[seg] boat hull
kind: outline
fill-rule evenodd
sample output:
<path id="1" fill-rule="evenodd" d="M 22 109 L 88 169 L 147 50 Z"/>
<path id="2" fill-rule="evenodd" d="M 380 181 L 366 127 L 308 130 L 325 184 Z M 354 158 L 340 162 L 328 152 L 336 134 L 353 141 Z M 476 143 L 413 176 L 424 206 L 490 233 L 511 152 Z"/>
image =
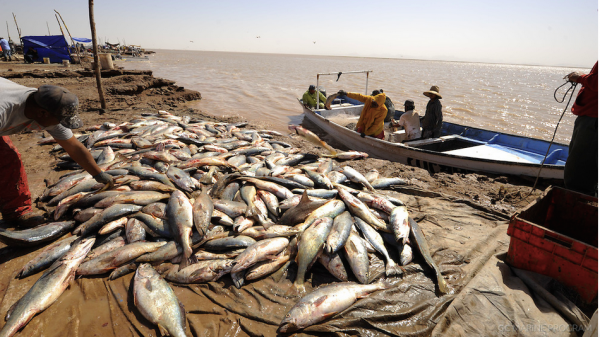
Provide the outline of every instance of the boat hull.
<path id="1" fill-rule="evenodd" d="M 539 178 L 563 180 L 564 176 L 564 165 L 543 165 L 540 173 L 540 164 L 530 163 L 525 163 L 467 157 L 414 148 L 401 143 L 394 143 L 370 137 L 363 138 L 356 132 L 333 122 L 313 111 L 303 106 L 304 116 L 319 128 L 336 140 L 350 149 L 367 153 L 372 157 L 388 160 L 426 169 L 432 173 L 444 172 L 451 173 L 484 172 L 502 175 L 513 175 L 536 178 L 539 172 Z"/>

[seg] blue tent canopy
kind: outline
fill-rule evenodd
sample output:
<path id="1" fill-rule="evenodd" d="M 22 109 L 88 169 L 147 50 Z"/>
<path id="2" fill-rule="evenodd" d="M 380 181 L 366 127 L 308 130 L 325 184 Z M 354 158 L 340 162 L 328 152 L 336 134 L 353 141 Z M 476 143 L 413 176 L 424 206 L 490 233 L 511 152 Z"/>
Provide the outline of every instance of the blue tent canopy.
<path id="1" fill-rule="evenodd" d="M 51 63 L 60 63 L 64 60 L 70 60 L 67 41 L 65 39 L 63 35 L 57 35 L 53 36 L 26 36 L 22 37 L 24 54 L 28 52 L 29 47 L 33 47 L 38 53 L 39 57 L 38 61 L 42 61 L 45 58 L 49 58 Z"/>

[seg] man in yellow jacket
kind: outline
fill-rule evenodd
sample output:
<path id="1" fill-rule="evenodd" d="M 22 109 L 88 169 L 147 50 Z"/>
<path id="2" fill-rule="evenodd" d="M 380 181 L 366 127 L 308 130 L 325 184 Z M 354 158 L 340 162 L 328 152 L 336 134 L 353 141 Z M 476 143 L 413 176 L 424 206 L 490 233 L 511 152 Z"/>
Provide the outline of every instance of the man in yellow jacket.
<path id="1" fill-rule="evenodd" d="M 362 137 L 369 136 L 381 139 L 384 139 L 384 120 L 387 114 L 387 109 L 385 105 L 386 96 L 385 93 L 380 93 L 374 96 L 368 96 L 357 93 L 348 93 L 340 89 L 337 96 L 346 96 L 364 103 L 364 106 L 358 122 L 356 131 L 360 133 Z"/>

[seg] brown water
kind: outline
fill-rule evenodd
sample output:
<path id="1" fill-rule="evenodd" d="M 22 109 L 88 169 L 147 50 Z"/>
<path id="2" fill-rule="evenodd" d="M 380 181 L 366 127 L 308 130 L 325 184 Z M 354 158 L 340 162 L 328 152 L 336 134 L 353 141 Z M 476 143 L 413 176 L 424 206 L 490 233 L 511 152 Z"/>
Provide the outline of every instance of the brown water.
<path id="1" fill-rule="evenodd" d="M 396 105 L 396 109 L 402 110 L 404 99 L 414 99 L 417 112 L 423 115 L 428 99 L 422 93 L 434 85 L 439 86 L 443 105 L 444 120 L 470 126 L 550 140 L 553 132 L 566 103 L 557 103 L 553 96 L 555 88 L 564 83 L 563 77 L 574 70 L 589 72 L 589 69 L 474 63 L 345 57 L 188 51 L 158 50 L 147 62 L 130 61 L 117 63 L 127 69 L 151 69 L 156 76 L 174 80 L 181 86 L 201 92 L 203 100 L 191 106 L 210 114 L 227 116 L 238 115 L 250 121 L 265 121 L 270 123 L 273 129 L 283 131 L 289 123 L 298 124 L 302 121 L 302 109 L 297 101 L 307 89 L 308 85 L 316 83 L 316 74 L 342 71 L 373 70 L 369 77 L 368 93 L 375 89 L 383 89 Z M 337 83 L 336 76 L 321 76 L 319 83 L 329 94 L 342 90 L 365 93 L 365 74 L 343 74 Z M 575 118 L 568 110 L 561 123 L 555 141 L 562 143 L 569 143 Z"/>

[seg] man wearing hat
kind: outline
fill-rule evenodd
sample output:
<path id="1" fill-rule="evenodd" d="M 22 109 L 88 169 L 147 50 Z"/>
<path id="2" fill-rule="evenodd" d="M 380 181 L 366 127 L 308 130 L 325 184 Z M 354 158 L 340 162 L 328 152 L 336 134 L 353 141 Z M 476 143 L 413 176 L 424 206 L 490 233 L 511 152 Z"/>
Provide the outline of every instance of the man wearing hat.
<path id="1" fill-rule="evenodd" d="M 430 98 L 430 100 L 427 105 L 425 115 L 422 121 L 422 129 L 423 127 L 422 136 L 423 139 L 432 138 L 438 138 L 441 136 L 442 122 L 443 119 L 442 114 L 442 106 L 439 100 L 443 98 L 439 93 L 439 86 L 432 86 L 430 90 L 423 93 L 426 96 Z"/>
<path id="2" fill-rule="evenodd" d="M 405 101 L 404 105 L 405 109 L 405 113 L 401 116 L 399 120 L 395 125 L 404 127 L 406 137 L 405 140 L 407 141 L 421 138 L 421 131 L 419 114 L 413 110 L 415 109 L 414 101 L 409 99 Z"/>
<path id="3" fill-rule="evenodd" d="M 46 130 L 68 154 L 99 183 L 112 184 L 113 180 L 111 176 L 100 169 L 87 149 L 73 135 L 71 129 L 82 127 L 82 122 L 77 115 L 78 109 L 78 99 L 74 94 L 63 88 L 51 85 L 44 85 L 36 89 L 23 86 L 6 79 L 0 78 L 0 159 L 0 175 L 4 179 L 0 179 L 0 210 L 3 220 L 12 221 L 18 226 L 29 227 L 44 222 L 43 213 L 32 210 L 31 194 L 29 190 L 26 174 L 20 155 L 8 136 L 14 134 L 29 130 Z"/>
<path id="4" fill-rule="evenodd" d="M 303 94 L 302 100 L 304 105 L 310 108 L 316 108 L 317 104 L 317 99 L 316 88 L 314 85 L 310 85 L 308 90 Z M 324 108 L 324 104 L 326 101 L 326 99 L 323 93 L 319 92 L 319 97 L 321 102 L 319 102 L 319 108 L 322 109 Z"/>

